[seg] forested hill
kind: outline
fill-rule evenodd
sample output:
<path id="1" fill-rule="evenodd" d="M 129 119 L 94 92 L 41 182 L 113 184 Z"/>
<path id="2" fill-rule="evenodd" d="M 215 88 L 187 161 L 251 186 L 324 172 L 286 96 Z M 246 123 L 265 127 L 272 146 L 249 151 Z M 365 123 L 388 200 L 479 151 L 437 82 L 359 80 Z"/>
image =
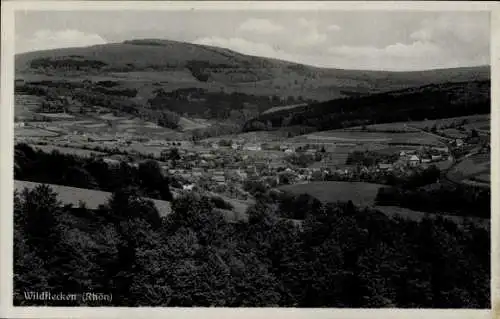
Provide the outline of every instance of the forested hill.
<path id="1" fill-rule="evenodd" d="M 313 130 L 325 130 L 379 123 L 386 123 L 402 121 L 446 118 L 476 114 L 485 114 L 490 113 L 490 80 L 435 84 L 413 88 L 377 94 L 356 98 L 355 97 L 339 99 L 263 114 L 256 118 L 249 121 L 245 124 L 245 131 L 275 129 L 288 126 L 304 126 L 309 127 Z"/>
<path id="2" fill-rule="evenodd" d="M 148 88 L 161 88 L 168 92 L 181 88 L 202 88 L 215 91 L 236 92 L 265 96 L 293 97 L 321 101 L 342 97 L 371 93 L 376 93 L 448 81 L 469 81 L 490 79 L 490 67 L 486 66 L 407 72 L 370 71 L 321 68 L 268 58 L 246 55 L 223 48 L 167 40 L 143 39 L 85 47 L 59 49 L 31 52 L 15 55 L 16 77 L 31 80 L 53 80 L 58 77 L 77 79 L 118 79 L 139 90 L 139 95 Z"/>

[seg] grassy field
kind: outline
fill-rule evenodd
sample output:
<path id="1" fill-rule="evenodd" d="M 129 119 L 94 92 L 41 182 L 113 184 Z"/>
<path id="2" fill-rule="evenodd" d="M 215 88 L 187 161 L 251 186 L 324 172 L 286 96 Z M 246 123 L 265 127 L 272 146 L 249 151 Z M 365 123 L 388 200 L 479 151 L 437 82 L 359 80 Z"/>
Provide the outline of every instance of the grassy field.
<path id="1" fill-rule="evenodd" d="M 44 129 L 38 128 L 20 127 L 22 128 L 15 128 L 14 131 L 14 136 L 25 137 L 53 137 L 58 136 L 58 134 Z"/>
<path id="2" fill-rule="evenodd" d="M 449 177 L 452 181 L 459 182 L 472 178 L 479 179 L 484 178 L 482 179 L 489 180 L 485 176 L 489 176 L 491 171 L 490 163 L 490 154 L 477 154 L 467 158 L 463 160 L 453 167 L 448 174 L 448 179 Z"/>
<path id="3" fill-rule="evenodd" d="M 362 206 L 369 206 L 373 205 L 378 190 L 382 185 L 359 182 L 315 182 L 309 183 L 288 185 L 279 187 L 279 189 L 297 194 L 301 194 L 306 193 L 324 202 L 346 201 L 351 200 L 354 204 Z"/>
<path id="4" fill-rule="evenodd" d="M 441 145 L 441 143 L 438 137 L 420 132 L 389 133 L 387 132 L 370 132 L 346 130 L 334 130 L 332 131 L 325 131 L 308 134 L 295 139 L 298 140 L 304 140 L 314 142 L 340 142 L 361 144 L 365 143 L 396 144 Z"/>

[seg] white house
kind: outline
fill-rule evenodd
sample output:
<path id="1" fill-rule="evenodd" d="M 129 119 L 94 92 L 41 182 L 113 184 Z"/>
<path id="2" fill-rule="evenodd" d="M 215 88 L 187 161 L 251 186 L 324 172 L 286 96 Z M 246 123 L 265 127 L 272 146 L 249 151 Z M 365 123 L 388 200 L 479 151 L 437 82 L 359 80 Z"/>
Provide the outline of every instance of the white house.
<path id="1" fill-rule="evenodd" d="M 186 184 L 188 185 L 183 185 L 183 190 L 190 191 L 192 191 L 193 187 L 194 189 L 195 184 Z"/>
<path id="2" fill-rule="evenodd" d="M 420 160 L 418 156 L 416 155 L 412 155 L 409 160 L 408 162 L 410 166 L 418 166 L 418 165 L 420 162 Z"/>

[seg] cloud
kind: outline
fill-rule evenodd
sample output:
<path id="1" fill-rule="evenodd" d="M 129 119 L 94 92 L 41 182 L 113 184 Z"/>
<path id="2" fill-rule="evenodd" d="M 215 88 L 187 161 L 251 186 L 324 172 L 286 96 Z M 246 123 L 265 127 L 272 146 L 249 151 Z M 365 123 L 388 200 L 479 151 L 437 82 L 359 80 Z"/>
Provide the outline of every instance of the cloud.
<path id="1" fill-rule="evenodd" d="M 312 47 L 319 46 L 323 44 L 327 41 L 328 37 L 326 33 L 319 31 L 319 27 L 317 21 L 310 20 L 303 18 L 299 18 L 297 22 L 300 30 L 299 29 L 297 33 L 297 37 L 294 33 L 294 38 L 293 42 L 296 46 L 301 47 Z"/>
<path id="2" fill-rule="evenodd" d="M 328 52 L 334 55 L 354 57 L 375 58 L 385 57 L 400 58 L 423 58 L 431 56 L 438 56 L 441 52 L 441 48 L 431 42 L 417 41 L 410 44 L 406 44 L 398 43 L 389 45 L 383 48 L 379 48 L 371 46 L 349 46 L 329 47 Z"/>
<path id="3" fill-rule="evenodd" d="M 237 30 L 243 31 L 247 31 L 264 34 L 269 34 L 278 33 L 285 29 L 282 26 L 274 23 L 267 19 L 249 18 L 239 26 Z"/>
<path id="4" fill-rule="evenodd" d="M 23 38 L 16 38 L 16 52 L 23 52 L 72 47 L 83 47 L 107 43 L 107 41 L 97 34 L 87 33 L 72 29 L 65 30 L 60 30 L 56 31 L 48 30 L 37 30 L 31 37 Z"/>
<path id="5" fill-rule="evenodd" d="M 435 19 L 427 19 L 422 22 L 419 29 L 410 34 L 410 38 L 417 40 L 444 42 L 450 42 L 450 40 L 458 41 L 462 43 L 476 43 L 478 40 L 484 42 L 489 41 L 489 24 L 477 19 L 470 18 L 466 15 L 460 16 L 443 15 Z"/>
<path id="6" fill-rule="evenodd" d="M 337 25 L 329 25 L 327 28 L 327 30 L 332 32 L 336 32 L 341 30 L 341 27 Z"/>
<path id="7" fill-rule="evenodd" d="M 275 46 L 272 46 L 266 43 L 262 43 L 250 41 L 242 38 L 236 37 L 231 38 L 213 37 L 206 37 L 197 39 L 192 43 L 198 44 L 216 46 L 226 48 L 242 53 L 252 55 L 275 58 L 279 57 L 284 58 L 288 55 Z"/>

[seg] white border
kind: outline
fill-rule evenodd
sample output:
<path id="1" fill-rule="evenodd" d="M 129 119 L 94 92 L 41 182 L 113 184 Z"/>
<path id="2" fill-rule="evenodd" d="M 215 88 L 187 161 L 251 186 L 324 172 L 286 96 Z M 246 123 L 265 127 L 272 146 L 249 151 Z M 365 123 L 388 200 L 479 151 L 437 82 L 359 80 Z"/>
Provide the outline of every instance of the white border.
<path id="1" fill-rule="evenodd" d="M 25 1 L 3 2 L 1 8 L 2 15 L 1 24 L 1 70 L 0 147 L 0 203 L 1 207 L 0 222 L 0 253 L 0 297 L 0 318 L 99 318 L 120 317 L 149 318 L 165 317 L 172 318 L 200 317 L 207 318 L 265 318 L 269 317 L 280 318 L 386 318 L 500 318 L 500 248 L 497 231 L 500 230 L 500 219 L 497 215 L 500 203 L 496 195 L 498 191 L 499 171 L 492 164 L 492 302 L 494 311 L 482 310 L 378 309 L 326 309 L 244 308 L 227 309 L 223 308 L 114 308 L 67 307 L 61 308 L 35 307 L 12 307 L 12 202 L 13 180 L 13 111 L 14 63 L 14 10 L 100 10 L 169 10 L 173 11 L 200 10 L 281 10 L 300 11 L 331 10 L 426 11 L 491 11 L 491 30 L 492 118 L 491 133 L 492 163 L 499 163 L 500 149 L 499 115 L 497 109 L 500 102 L 500 72 L 500 4 L 493 2 L 467 2 L 405 1 L 389 2 L 373 1 L 311 2 L 299 1 L 295 2 L 267 1 L 244 2 L 230 1 L 177 2 L 113 1 Z"/>

